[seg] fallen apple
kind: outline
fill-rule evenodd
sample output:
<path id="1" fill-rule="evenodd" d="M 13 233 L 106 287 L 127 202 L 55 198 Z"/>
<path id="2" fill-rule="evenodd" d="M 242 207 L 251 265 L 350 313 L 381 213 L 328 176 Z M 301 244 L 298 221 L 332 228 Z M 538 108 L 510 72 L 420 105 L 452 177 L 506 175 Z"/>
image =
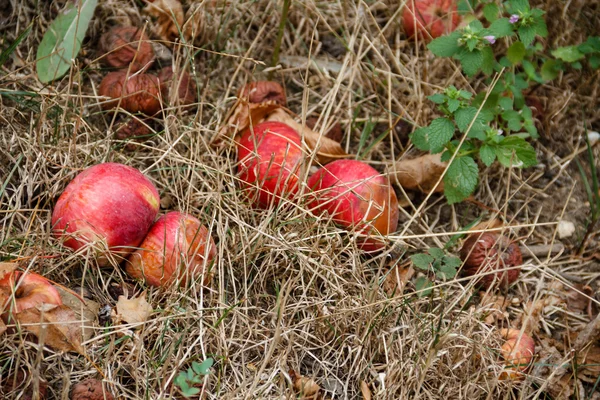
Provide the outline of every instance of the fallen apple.
<path id="1" fill-rule="evenodd" d="M 160 217 L 152 227 L 138 250 L 130 255 L 126 267 L 127 273 L 134 278 L 144 280 L 148 284 L 154 286 L 166 286 L 178 281 L 182 284 L 201 277 L 203 285 L 208 285 L 212 277 L 210 269 L 216 257 L 216 246 L 206 227 L 196 218 L 188 214 L 176 212 L 171 212 Z"/>
<path id="2" fill-rule="evenodd" d="M 18 271 L 13 271 L 0 279 L 0 288 L 9 298 L 5 304 L 1 304 L 0 312 L 11 310 L 14 313 L 19 313 L 24 310 L 35 307 L 42 304 L 62 305 L 62 300 L 56 288 L 45 278 L 38 274 L 30 272 L 25 273 Z"/>
<path id="3" fill-rule="evenodd" d="M 333 221 L 346 228 L 361 234 L 371 236 L 359 242 L 359 247 L 368 252 L 380 250 L 386 245 L 382 237 L 396 230 L 398 222 L 398 204 L 396 196 L 387 179 L 372 167 L 360 161 L 352 160 L 337 160 L 326 165 L 320 169 L 308 179 L 308 187 L 312 189 L 314 197 L 308 201 L 308 206 L 318 213 L 328 212 Z"/>
<path id="4" fill-rule="evenodd" d="M 415 27 L 416 32 L 421 39 L 426 39 L 430 37 L 435 38 L 451 32 L 455 30 L 461 22 L 461 18 L 457 11 L 457 5 L 455 0 L 407 0 L 402 16 L 404 31 L 408 37 L 415 37 Z"/>
<path id="5" fill-rule="evenodd" d="M 304 157 L 300 137 L 296 130 L 286 124 L 279 122 L 267 121 L 247 129 L 243 132 L 237 144 L 239 165 L 238 173 L 244 189 L 255 202 L 262 208 L 266 208 L 273 204 L 278 204 L 283 199 L 290 199 L 295 195 L 298 189 L 298 182 L 300 171 Z"/>
<path id="6" fill-rule="evenodd" d="M 99 265 L 107 265 L 112 256 L 126 257 L 130 253 L 141 243 L 157 215 L 159 208 L 159 196 L 156 188 L 141 172 L 132 167 L 116 163 L 105 163 L 90 167 L 75 177 L 58 199 L 52 215 L 52 224 L 54 236 L 64 239 L 64 244 L 74 250 L 78 250 L 84 247 L 97 250 Z"/>

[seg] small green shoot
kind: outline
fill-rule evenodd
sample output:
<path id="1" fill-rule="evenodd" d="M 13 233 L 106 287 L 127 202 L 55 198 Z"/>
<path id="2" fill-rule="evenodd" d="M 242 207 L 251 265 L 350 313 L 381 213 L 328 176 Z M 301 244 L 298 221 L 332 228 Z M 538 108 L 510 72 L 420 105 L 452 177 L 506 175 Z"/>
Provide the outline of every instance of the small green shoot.
<path id="1" fill-rule="evenodd" d="M 183 396 L 187 398 L 198 395 L 200 393 L 201 389 L 195 386 L 202 384 L 204 377 L 209 374 L 210 370 L 214 363 L 213 358 L 208 358 L 201 363 L 192 362 L 192 366 L 185 371 L 181 371 L 174 381 L 181 391 Z"/>

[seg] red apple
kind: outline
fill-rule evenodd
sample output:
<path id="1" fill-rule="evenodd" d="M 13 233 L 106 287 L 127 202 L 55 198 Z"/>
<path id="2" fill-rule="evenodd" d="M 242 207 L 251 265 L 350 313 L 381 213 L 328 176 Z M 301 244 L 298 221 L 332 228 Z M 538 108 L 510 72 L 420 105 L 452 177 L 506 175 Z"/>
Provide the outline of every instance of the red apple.
<path id="1" fill-rule="evenodd" d="M 352 160 L 337 160 L 326 165 L 320 169 L 308 179 L 308 186 L 315 191 L 313 199 L 309 201 L 308 206 L 318 213 L 327 211 L 334 221 L 345 228 L 352 229 L 358 233 L 374 235 L 360 242 L 360 247 L 367 252 L 381 250 L 385 244 L 382 238 L 375 236 L 383 236 L 395 231 L 398 223 L 398 204 L 396 196 L 387 179 L 372 167 L 360 161 Z"/>
<path id="2" fill-rule="evenodd" d="M 75 250 L 90 246 L 99 253 L 99 263 L 105 266 L 112 255 L 124 257 L 134 250 L 141 243 L 157 215 L 159 208 L 159 195 L 153 184 L 137 169 L 117 163 L 105 163 L 90 167 L 78 175 L 66 188 L 58 200 L 52 215 L 53 234 L 58 237 L 63 237 L 65 245 Z"/>
<path id="3" fill-rule="evenodd" d="M 425 39 L 430 37 L 435 38 L 451 32 L 455 30 L 461 22 L 461 18 L 457 12 L 457 5 L 455 0 L 408 0 L 402 14 L 404 30 L 408 37 L 415 37 L 415 26 L 420 38 Z"/>
<path id="4" fill-rule="evenodd" d="M 267 121 L 257 125 L 244 131 L 238 143 L 239 177 L 242 182 L 243 187 L 260 207 L 267 208 L 271 203 L 278 204 L 282 198 L 292 198 L 298 190 L 298 177 L 304 157 L 300 136 L 292 127 L 280 122 Z"/>
<path id="5" fill-rule="evenodd" d="M 126 268 L 127 273 L 134 278 L 145 280 L 147 284 L 154 286 L 166 286 L 178 280 L 182 283 L 188 282 L 189 277 L 193 280 L 204 275 L 203 282 L 205 286 L 209 284 L 212 276 L 209 270 L 216 257 L 216 246 L 207 229 L 198 219 L 190 215 L 177 212 L 171 212 L 158 219 L 151 229 L 138 250 L 130 255 Z"/>
<path id="6" fill-rule="evenodd" d="M 62 300 L 56 288 L 45 278 L 38 274 L 29 272 L 25 273 L 15 271 L 4 276 L 0 281 L 0 289 L 11 297 L 5 304 L 2 304 L 4 311 L 8 311 L 13 305 L 12 310 L 15 314 L 27 309 L 43 304 L 47 304 L 62 305 Z"/>

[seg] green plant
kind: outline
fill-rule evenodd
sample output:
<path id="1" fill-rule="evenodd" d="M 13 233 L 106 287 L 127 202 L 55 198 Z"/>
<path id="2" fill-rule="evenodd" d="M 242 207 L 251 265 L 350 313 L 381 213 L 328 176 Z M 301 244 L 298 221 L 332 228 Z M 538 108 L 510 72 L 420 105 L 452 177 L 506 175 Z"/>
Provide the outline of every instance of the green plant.
<path id="1" fill-rule="evenodd" d="M 181 371 L 175 379 L 174 382 L 180 389 L 184 397 L 188 398 L 197 395 L 202 390 L 195 386 L 197 385 L 201 385 L 204 377 L 209 374 L 210 370 L 214 363 L 213 358 L 208 358 L 201 363 L 192 362 L 192 366 L 185 371 Z"/>
<path id="2" fill-rule="evenodd" d="M 600 217 L 600 184 L 598 175 L 596 171 L 596 160 L 589 139 L 587 129 L 586 131 L 587 161 L 591 171 L 591 175 L 589 178 L 578 158 L 575 158 L 587 196 L 590 207 L 590 214 L 588 219 L 586 222 L 586 230 L 576 254 L 582 255 L 588 242 Z"/>
<path id="3" fill-rule="evenodd" d="M 436 248 L 429 248 L 426 253 L 413 254 L 410 258 L 414 266 L 423 271 L 428 275 L 417 278 L 415 282 L 415 286 L 420 296 L 425 296 L 431 293 L 431 289 L 434 277 L 439 279 L 446 280 L 456 277 L 458 267 L 462 264 L 460 258 L 447 254 L 444 249 Z"/>

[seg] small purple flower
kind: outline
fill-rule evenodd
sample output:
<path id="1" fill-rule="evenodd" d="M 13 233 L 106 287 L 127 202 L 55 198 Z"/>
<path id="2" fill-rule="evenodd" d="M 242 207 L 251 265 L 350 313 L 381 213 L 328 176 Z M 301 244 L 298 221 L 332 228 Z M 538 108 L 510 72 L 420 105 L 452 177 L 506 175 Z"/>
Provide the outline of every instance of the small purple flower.
<path id="1" fill-rule="evenodd" d="M 519 15 L 515 14 L 514 14 L 510 16 L 509 21 L 512 24 L 516 23 L 519 19 Z"/>
<path id="2" fill-rule="evenodd" d="M 494 44 L 496 41 L 496 37 L 492 35 L 487 35 L 489 36 L 484 36 L 484 39 L 488 41 L 490 44 Z"/>

